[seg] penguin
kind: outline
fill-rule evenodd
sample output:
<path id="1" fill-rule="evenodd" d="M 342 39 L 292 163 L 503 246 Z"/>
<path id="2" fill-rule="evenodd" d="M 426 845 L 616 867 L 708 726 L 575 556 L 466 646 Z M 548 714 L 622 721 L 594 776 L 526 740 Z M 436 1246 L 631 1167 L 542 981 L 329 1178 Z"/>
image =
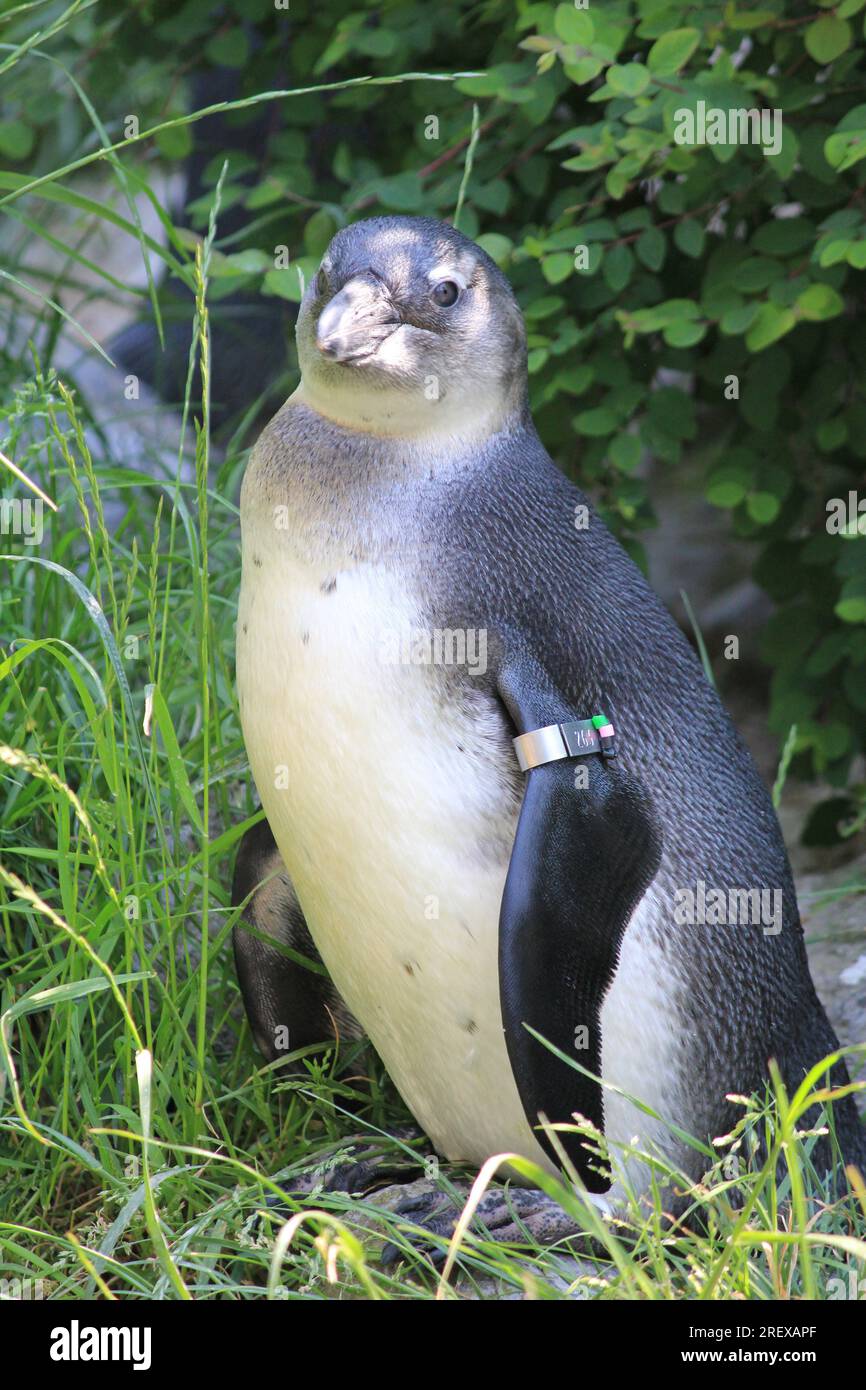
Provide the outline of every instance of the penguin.
<path id="1" fill-rule="evenodd" d="M 248 907 L 233 936 L 241 988 L 254 1035 L 267 1058 L 279 1056 L 278 1029 L 294 1048 L 340 1031 L 339 1018 L 368 1036 L 416 1121 L 445 1160 L 477 1166 L 496 1153 L 520 1153 L 550 1172 L 570 1171 L 601 1201 L 650 1184 L 650 1163 L 613 1159 L 636 1148 L 697 1179 L 707 1166 L 706 1146 L 742 1114 L 727 1097 L 764 1091 L 772 1058 L 789 1089 L 838 1045 L 809 974 L 792 877 L 775 811 L 750 757 L 683 634 L 582 491 L 553 464 L 535 430 L 528 403 L 525 323 L 507 278 L 479 246 L 437 219 L 389 216 L 351 223 L 336 234 L 304 295 L 296 325 L 301 382 L 254 444 L 241 489 L 242 572 L 237 631 L 237 679 L 244 743 L 267 823 L 247 832 L 239 853 L 233 900 Z M 838 1101 L 813 1156 L 830 1172 L 837 1157 L 864 1162 L 863 1132 L 850 1096 Z M 830 1081 L 848 1083 L 844 1061 L 835 1062 Z M 291 955 L 299 950 L 320 972 L 306 972 Z"/>

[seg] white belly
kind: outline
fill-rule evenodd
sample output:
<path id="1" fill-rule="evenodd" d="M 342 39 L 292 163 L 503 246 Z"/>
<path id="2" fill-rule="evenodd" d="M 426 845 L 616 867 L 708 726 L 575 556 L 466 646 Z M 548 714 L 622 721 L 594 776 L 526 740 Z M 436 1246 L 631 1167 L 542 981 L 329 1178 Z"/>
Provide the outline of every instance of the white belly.
<path id="1" fill-rule="evenodd" d="M 499 911 L 516 811 L 500 767 L 511 746 L 496 714 L 480 704 L 465 712 L 437 696 L 437 681 L 427 667 L 383 661 L 390 635 L 422 626 L 404 586 L 384 568 L 363 564 L 336 571 L 294 559 L 287 538 L 266 525 L 252 531 L 247 517 L 238 630 L 238 680 L 244 736 L 257 789 L 314 939 L 337 988 L 372 1040 L 410 1110 L 445 1158 L 480 1163 L 493 1152 L 513 1149 L 549 1166 L 525 1118 L 506 1052 L 499 999 L 497 947 Z M 324 593 L 321 585 L 334 577 L 337 586 Z"/>
<path id="2" fill-rule="evenodd" d="M 297 558 L 299 547 L 249 507 L 244 516 L 244 559 L 238 623 L 237 672 L 244 736 L 256 786 L 315 943 L 337 988 L 366 1031 L 413 1115 L 445 1158 L 479 1164 L 494 1152 L 514 1150 L 552 1169 L 523 1112 L 505 1047 L 498 986 L 498 919 L 517 813 L 508 781 L 513 753 L 498 713 L 478 698 L 461 708 L 458 683 L 442 698 L 435 674 L 426 667 L 392 661 L 395 637 L 424 625 L 403 578 L 381 565 Z M 623 941 L 617 974 L 601 1009 L 604 1079 L 680 1124 L 685 1121 L 677 1076 L 681 1050 L 669 968 L 650 939 L 653 922 L 665 905 L 650 891 L 635 913 Z M 669 1128 L 650 1119 L 614 1089 L 605 1093 L 605 1126 L 615 1159 L 630 1139 L 671 1150 Z"/>

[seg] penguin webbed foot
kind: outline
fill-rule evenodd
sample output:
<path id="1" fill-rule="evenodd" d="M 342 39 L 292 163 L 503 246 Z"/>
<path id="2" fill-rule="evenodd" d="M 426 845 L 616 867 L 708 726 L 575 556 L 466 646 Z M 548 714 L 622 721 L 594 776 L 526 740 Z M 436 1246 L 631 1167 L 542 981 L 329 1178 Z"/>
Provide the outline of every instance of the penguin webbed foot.
<path id="1" fill-rule="evenodd" d="M 312 1169 L 292 1180 L 292 1194 L 342 1193 L 353 1196 L 363 1196 L 392 1184 L 407 1181 L 409 1174 L 417 1171 L 432 1153 L 429 1142 L 420 1129 L 411 1125 L 396 1127 L 380 1139 L 361 1134 L 341 1142 L 340 1147 L 319 1161 Z"/>
<path id="2" fill-rule="evenodd" d="M 374 1234 L 384 1241 L 378 1256 L 382 1269 L 391 1269 L 407 1257 L 407 1245 L 424 1256 L 440 1271 L 447 1256 L 447 1247 L 472 1188 L 469 1180 L 443 1180 L 430 1142 L 420 1129 L 408 1124 L 379 1139 L 364 1134 L 351 1136 L 318 1158 L 314 1166 L 281 1182 L 287 1198 L 269 1195 L 265 1207 L 279 1219 L 287 1220 L 297 1209 L 298 1201 L 314 1203 L 323 1196 L 341 1194 L 364 1201 L 364 1214 L 354 1218 L 360 1234 Z M 549 1246 L 561 1240 L 585 1239 L 580 1229 L 555 1201 L 537 1189 L 508 1186 L 491 1188 L 480 1199 L 469 1228 L 473 1236 L 502 1245 Z M 373 1208 L 389 1216 L 387 1223 L 375 1220 Z M 436 1178 L 426 1177 L 431 1162 L 436 1164 Z"/>
<path id="3" fill-rule="evenodd" d="M 279 1181 L 287 1197 L 296 1203 L 300 1199 L 315 1201 L 320 1195 L 341 1193 L 349 1196 L 366 1197 L 380 1189 L 406 1184 L 432 1153 L 428 1140 L 416 1126 L 407 1125 L 396 1127 L 380 1139 L 361 1134 L 347 1137 L 336 1147 L 319 1155 L 315 1164 L 308 1169 Z M 278 1216 L 288 1219 L 295 1209 L 282 1197 L 271 1193 L 264 1206 Z M 421 1145 L 416 1151 L 410 1145 Z"/>
<path id="4" fill-rule="evenodd" d="M 537 1189 L 508 1187 L 489 1189 L 478 1202 L 469 1230 L 478 1238 L 503 1245 L 528 1246 L 549 1246 L 561 1240 L 582 1237 L 582 1232 L 555 1201 Z M 392 1202 L 383 1201 L 391 1192 L 381 1194 L 377 1205 L 387 1206 L 394 1216 L 408 1219 L 406 1238 L 413 1248 L 425 1254 L 437 1269 L 441 1269 L 447 1254 L 447 1248 L 470 1191 L 469 1183 L 451 1183 L 447 1191 L 429 1180 L 421 1180 L 402 1190 L 394 1189 Z M 405 1258 L 405 1250 L 394 1241 L 387 1241 L 379 1259 L 383 1268 L 390 1269 Z"/>

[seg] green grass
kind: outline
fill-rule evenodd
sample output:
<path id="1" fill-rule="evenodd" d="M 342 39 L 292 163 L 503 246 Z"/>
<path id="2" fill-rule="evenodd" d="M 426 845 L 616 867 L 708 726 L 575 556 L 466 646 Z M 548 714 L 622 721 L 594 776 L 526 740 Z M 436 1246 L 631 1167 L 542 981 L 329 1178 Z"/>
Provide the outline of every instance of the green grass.
<path id="1" fill-rule="evenodd" d="M 231 955 L 228 886 L 236 843 L 256 813 L 237 714 L 233 661 L 240 546 L 236 503 L 247 431 L 240 427 L 219 460 L 210 459 L 207 279 L 215 226 L 196 253 L 161 209 L 166 247 L 146 241 L 131 202 L 125 216 L 81 195 L 68 176 L 105 156 L 124 194 L 140 190 L 143 176 L 118 160 L 131 139 L 113 143 L 89 110 L 98 148 L 33 179 L 4 175 L 3 211 L 20 219 L 21 237 L 49 234 L 21 212 L 24 189 L 73 208 L 86 219 L 108 219 L 197 293 L 189 378 L 177 437 L 178 481 L 157 482 L 147 471 L 118 467 L 87 402 L 48 366 L 61 324 L 56 292 L 95 266 L 75 247 L 36 297 L 36 325 L 44 359 L 3 358 L 0 448 L 50 499 L 41 546 L 4 536 L 0 569 L 4 645 L 0 653 L 0 930 L 0 1279 L 40 1282 L 47 1298 L 415 1298 L 531 1296 L 619 1299 L 841 1297 L 866 1276 L 866 1190 L 845 1201 L 829 1199 L 808 1161 L 811 1140 L 797 1134 L 818 1074 L 790 1101 L 781 1091 L 744 1109 L 742 1124 L 715 1152 L 705 1146 L 706 1178 L 694 1189 L 650 1155 L 655 1187 L 647 1204 L 633 1197 L 615 1223 L 603 1223 L 577 1193 L 527 1167 L 594 1240 L 593 1256 L 576 1264 L 566 1246 L 506 1248 L 461 1233 L 459 1265 L 447 1283 L 412 1240 L 412 1227 L 375 1201 L 321 1194 L 274 1209 L 266 1201 L 297 1173 L 327 1166 L 371 1139 L 412 1178 L 424 1176 L 424 1160 L 388 1132 L 408 1117 L 376 1058 L 361 1046 L 295 1059 L 300 1075 L 260 1063 L 245 1022 Z M 685 1223 L 671 1230 L 662 1189 L 670 1182 L 691 1194 Z M 11 286 L 22 281 L 13 268 L 0 286 L 7 325 L 21 316 Z M 385 1234 L 404 1255 L 397 1267 L 382 1268 L 378 1257 Z M 442 1166 L 442 1178 L 463 1193 L 476 1175 Z M 31 496 L 27 482 L 4 478 L 5 495 Z M 191 455 L 195 477 L 181 482 L 180 460 Z M 200 363 L 203 394 L 193 398 L 194 361 Z M 767 1138 L 767 1160 L 755 1158 L 757 1135 Z M 102 294 L 123 291 L 103 276 Z"/>
<path id="2" fill-rule="evenodd" d="M 818 1074 L 789 1103 L 780 1089 L 768 1108 L 745 1109 L 741 1130 L 712 1154 L 683 1230 L 669 1230 L 661 1187 L 672 1175 L 655 1159 L 656 1191 L 648 1206 L 634 1198 L 616 1224 L 606 1224 L 567 1187 L 542 1180 L 596 1242 L 594 1258 L 575 1267 L 565 1247 L 510 1249 L 464 1237 L 458 1276 L 445 1286 L 406 1225 L 371 1201 L 321 1195 L 280 1212 L 265 1207 L 281 1181 L 317 1163 L 327 1165 L 356 1136 L 382 1136 L 407 1116 L 375 1059 L 356 1043 L 347 1055 L 304 1056 L 300 1078 L 260 1063 L 244 1020 L 228 941 L 233 921 L 227 891 L 234 846 L 255 813 L 238 721 L 233 675 L 233 628 L 240 569 L 236 498 L 243 457 L 232 451 L 214 471 L 208 466 L 208 404 L 187 399 L 187 432 L 195 431 L 196 481 L 172 486 L 128 477 L 88 447 L 83 406 L 50 372 L 39 372 L 7 410 L 2 432 L 56 504 L 38 552 L 9 537 L 1 574 L 7 646 L 0 667 L 3 731 L 0 849 L 4 949 L 0 1142 L 0 1278 L 42 1280 L 44 1296 L 144 1298 L 498 1297 L 514 1289 L 538 1297 L 638 1298 L 835 1296 L 866 1273 L 866 1199 L 830 1202 L 808 1162 L 809 1141 L 795 1137 Z M 209 340 L 204 292 L 208 244 L 199 253 L 195 345 L 206 389 Z M 423 1176 L 422 1161 L 400 1141 L 381 1137 L 383 1151 L 404 1161 L 408 1178 Z M 404 1262 L 386 1270 L 377 1263 L 383 1229 L 403 1250 Z M 769 1125 L 770 1153 L 763 1165 L 750 1154 L 750 1138 Z M 471 1181 L 474 1175 L 443 1169 L 445 1179 Z M 104 519 L 108 504 L 123 511 L 112 526 Z"/>

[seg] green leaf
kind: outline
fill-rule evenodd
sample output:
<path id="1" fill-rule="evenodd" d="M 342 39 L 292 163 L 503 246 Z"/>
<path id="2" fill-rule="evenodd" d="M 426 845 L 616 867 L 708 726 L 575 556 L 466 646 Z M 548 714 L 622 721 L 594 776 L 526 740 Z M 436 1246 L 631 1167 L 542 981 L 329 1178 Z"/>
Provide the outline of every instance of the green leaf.
<path id="1" fill-rule="evenodd" d="M 296 263 L 285 269 L 272 269 L 265 274 L 262 285 L 264 293 L 277 296 L 293 302 L 299 303 L 303 296 L 306 277 L 300 273 L 301 267 Z"/>
<path id="2" fill-rule="evenodd" d="M 628 175 L 618 168 L 614 168 L 609 171 L 605 179 L 605 188 L 608 195 L 615 202 L 621 201 L 625 195 L 630 181 Z"/>
<path id="3" fill-rule="evenodd" d="M 309 255 L 316 257 L 322 256 L 337 230 L 337 223 L 332 213 L 322 207 L 316 210 L 308 220 L 304 228 L 304 246 Z"/>
<path id="4" fill-rule="evenodd" d="M 263 273 L 273 265 L 272 258 L 256 248 L 248 248 L 247 250 L 229 255 L 212 252 L 210 274 L 215 278 L 237 277 Z"/>
<path id="5" fill-rule="evenodd" d="M 602 271 L 605 281 L 614 293 L 620 293 L 629 282 L 634 268 L 634 257 L 629 246 L 622 244 L 618 244 L 603 252 Z"/>
<path id="6" fill-rule="evenodd" d="M 170 159 L 184 159 L 189 155 L 193 147 L 193 140 L 192 133 L 189 127 L 185 125 L 179 125 L 159 132 L 155 137 L 155 143 L 161 154 Z"/>
<path id="7" fill-rule="evenodd" d="M 582 86 L 595 79 L 604 68 L 604 59 L 592 55 L 588 55 L 578 59 L 574 62 L 562 65 L 566 76 L 574 85 Z"/>
<path id="8" fill-rule="evenodd" d="M 844 725 L 837 722 L 825 725 L 821 730 L 820 740 L 822 751 L 825 757 L 832 760 L 843 756 L 850 746 L 851 740 L 851 730 Z"/>
<path id="9" fill-rule="evenodd" d="M 357 31 L 352 40 L 352 48 L 358 52 L 379 59 L 389 57 L 395 50 L 397 46 L 397 37 L 393 30 L 387 27 L 363 28 Z"/>
<path id="10" fill-rule="evenodd" d="M 618 470 L 627 473 L 633 473 L 637 467 L 641 457 L 641 446 L 639 438 L 632 434 L 624 433 L 617 436 L 612 442 L 608 451 L 611 460 Z"/>
<path id="11" fill-rule="evenodd" d="M 732 13 L 726 10 L 726 21 L 729 27 L 734 30 L 752 30 L 767 24 L 776 23 L 778 16 L 774 10 L 750 9 Z"/>
<path id="12" fill-rule="evenodd" d="M 585 362 L 576 366 L 568 368 L 558 374 L 556 381 L 557 389 L 575 395 L 581 395 L 592 383 L 595 378 L 595 371 L 593 366 Z"/>
<path id="13" fill-rule="evenodd" d="M 549 284 L 560 284 L 574 272 L 575 266 L 573 255 L 565 252 L 557 252 L 542 258 L 542 273 Z"/>
<path id="14" fill-rule="evenodd" d="M 674 74 L 685 64 L 694 52 L 700 40 L 700 30 L 688 27 L 673 30 L 663 35 L 651 46 L 647 59 L 647 65 L 653 74 L 659 76 Z"/>
<path id="15" fill-rule="evenodd" d="M 494 232 L 487 232 L 477 237 L 477 243 L 491 258 L 498 266 L 502 267 L 508 262 L 513 250 L 513 243 L 508 237 Z"/>
<path id="16" fill-rule="evenodd" d="M 738 290 L 748 293 L 763 291 L 783 276 L 784 272 L 782 265 L 776 260 L 766 257 L 757 256 L 748 258 L 736 268 L 736 283 Z"/>
<path id="17" fill-rule="evenodd" d="M 753 237 L 751 244 L 755 251 L 770 255 L 787 255 L 803 250 L 814 242 L 816 232 L 813 223 L 804 217 L 774 218 L 760 227 Z"/>
<path id="18" fill-rule="evenodd" d="M 565 44 L 586 47 L 590 46 L 594 35 L 594 26 L 592 18 L 584 11 L 576 9 L 573 3 L 561 3 L 556 8 L 554 22 L 556 34 Z"/>
<path id="19" fill-rule="evenodd" d="M 724 509 L 732 509 L 742 501 L 746 494 L 746 489 L 742 481 L 721 479 L 708 485 L 706 492 L 707 499 L 711 504 Z"/>
<path id="20" fill-rule="evenodd" d="M 702 255 L 705 242 L 705 234 L 704 229 L 699 222 L 692 218 L 687 218 L 675 225 L 673 236 L 673 240 L 678 249 L 689 257 L 696 258 Z"/>
<path id="21" fill-rule="evenodd" d="M 579 433 L 589 436 L 601 436 L 611 434 L 617 427 L 618 422 L 616 415 L 610 408 L 602 406 L 582 412 L 575 417 L 574 424 Z"/>
<path id="22" fill-rule="evenodd" d="M 848 428 L 845 420 L 839 417 L 820 423 L 815 433 L 816 441 L 822 452 L 831 452 L 840 447 L 847 442 L 848 434 Z"/>
<path id="23" fill-rule="evenodd" d="M 524 316 L 527 320 L 538 321 L 549 317 L 552 313 L 557 313 L 565 306 L 565 301 L 561 296 L 551 295 L 545 295 L 531 302 L 524 310 Z"/>
<path id="24" fill-rule="evenodd" d="M 723 314 L 720 323 L 720 331 L 727 336 L 738 336 L 748 330 L 758 315 L 760 306 L 754 302 L 742 306 L 730 309 Z"/>
<path id="25" fill-rule="evenodd" d="M 849 48 L 853 38 L 851 26 L 846 20 L 827 15 L 815 20 L 805 31 L 805 46 L 810 56 L 820 65 L 829 64 Z"/>
<path id="26" fill-rule="evenodd" d="M 626 331 L 646 333 L 659 331 L 671 325 L 700 318 L 700 307 L 692 300 L 679 299 L 665 301 L 651 309 L 630 311 L 626 314 L 617 310 L 617 317 Z"/>
<path id="27" fill-rule="evenodd" d="M 650 73 L 644 65 L 638 62 L 631 62 L 623 65 L 614 64 L 607 70 L 606 77 L 607 82 L 614 92 L 633 97 L 643 92 L 650 83 Z"/>
<path id="28" fill-rule="evenodd" d="M 745 341 L 749 352 L 760 351 L 779 339 L 792 329 L 796 323 L 796 316 L 792 310 L 779 307 L 772 303 L 764 303 L 760 308 L 753 324 L 747 333 Z"/>
<path id="29" fill-rule="evenodd" d="M 820 677 L 825 675 L 842 661 L 846 654 L 849 640 L 849 633 L 837 630 L 824 637 L 806 663 L 806 674 L 811 677 Z"/>
<path id="30" fill-rule="evenodd" d="M 286 187 L 281 181 L 271 177 L 266 177 L 251 190 L 244 201 L 244 206 L 253 211 L 283 201 L 286 195 Z"/>
<path id="31" fill-rule="evenodd" d="M 30 154 L 34 143 L 34 133 L 32 127 L 19 120 L 2 120 L 0 124 L 0 154 L 16 162 L 23 160 Z"/>
<path id="32" fill-rule="evenodd" d="M 768 524 L 774 520 L 780 511 L 780 501 L 774 494 L 763 492 L 757 492 L 749 495 L 746 504 L 748 513 L 752 520 L 759 524 Z"/>
<path id="33" fill-rule="evenodd" d="M 685 392 L 676 387 L 665 386 L 653 391 L 649 397 L 648 412 L 653 425 L 671 438 L 682 440 L 693 438 L 696 432 L 694 402 Z"/>
<path id="34" fill-rule="evenodd" d="M 417 172 L 409 171 L 377 180 L 375 187 L 375 193 L 382 206 L 401 212 L 416 212 L 423 206 L 425 194 L 422 182 Z"/>
<path id="35" fill-rule="evenodd" d="M 245 30 L 239 26 L 215 35 L 205 44 L 205 54 L 215 65 L 241 69 L 247 63 L 249 52 L 249 42 Z"/>
<path id="36" fill-rule="evenodd" d="M 845 240 L 837 238 L 826 244 L 822 249 L 818 258 L 818 262 L 821 268 L 827 268 L 846 259 L 853 244 L 850 240 Z"/>
<path id="37" fill-rule="evenodd" d="M 680 349 L 685 349 L 696 344 L 704 338 L 707 332 L 708 325 L 700 321 L 673 323 L 663 329 L 663 336 L 665 341 L 669 346 Z"/>
<path id="38" fill-rule="evenodd" d="M 822 321 L 836 316 L 844 310 L 844 303 L 837 291 L 827 284 L 813 283 L 798 296 L 795 305 L 803 318 L 815 321 Z"/>
<path id="39" fill-rule="evenodd" d="M 785 181 L 789 179 L 797 167 L 800 157 L 800 147 L 799 142 L 790 125 L 783 124 L 783 118 L 780 118 L 781 138 L 780 147 L 777 153 L 771 153 L 771 145 L 764 146 L 764 153 L 773 172 L 780 180 Z"/>
<path id="40" fill-rule="evenodd" d="M 855 623 L 866 622 L 866 596 L 859 596 L 840 600 L 835 606 L 834 611 L 839 618 L 848 623 Z"/>
<path id="41" fill-rule="evenodd" d="M 838 172 L 844 171 L 866 157 L 866 129 L 861 130 L 850 130 L 834 133 L 825 141 L 824 152 L 827 162 Z"/>
<path id="42" fill-rule="evenodd" d="M 635 250 L 639 260 L 649 269 L 653 271 L 660 270 L 665 258 L 666 245 L 664 235 L 655 225 L 646 229 L 637 240 Z"/>

